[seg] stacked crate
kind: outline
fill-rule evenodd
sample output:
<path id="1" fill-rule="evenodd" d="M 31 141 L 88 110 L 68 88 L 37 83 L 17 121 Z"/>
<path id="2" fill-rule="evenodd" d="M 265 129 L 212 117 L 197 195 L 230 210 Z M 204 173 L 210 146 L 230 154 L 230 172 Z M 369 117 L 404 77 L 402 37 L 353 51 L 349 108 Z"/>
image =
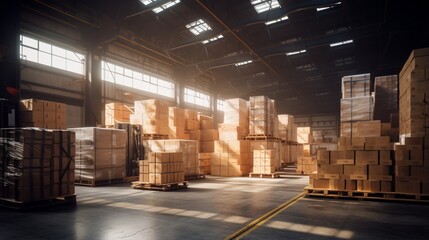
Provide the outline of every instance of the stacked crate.
<path id="1" fill-rule="evenodd" d="M 62 103 L 53 102 L 44 100 L 32 99 L 26 99 L 20 101 L 19 109 L 20 113 L 20 125 L 23 127 L 35 127 L 53 129 L 65 129 L 67 126 L 67 105 Z"/>
<path id="2" fill-rule="evenodd" d="M 231 99 L 225 100 L 224 111 L 224 123 L 219 125 L 218 132 L 219 130 L 219 140 L 215 142 L 215 146 L 211 164 L 211 175 L 220 176 L 241 176 L 249 174 L 252 162 L 250 154 L 250 150 L 249 141 L 242 139 L 248 135 L 249 127 L 249 123 L 248 104 L 246 100 L 236 98 L 238 99 Z"/>
<path id="3" fill-rule="evenodd" d="M 185 109 L 180 108 L 176 107 L 169 107 L 169 119 L 168 123 L 169 127 L 169 139 L 189 139 L 190 137 L 186 130 L 185 129 Z"/>
<path id="4" fill-rule="evenodd" d="M 114 103 L 109 103 L 105 105 L 105 126 L 110 128 L 114 128 L 117 122 L 118 123 L 129 123 L 130 121 L 130 116 L 133 112 L 125 105 L 123 103 L 113 102 Z"/>
<path id="5" fill-rule="evenodd" d="M 288 114 L 280 114 L 282 115 L 278 115 L 278 119 L 279 123 L 278 126 L 278 130 L 279 138 L 282 140 L 287 141 L 291 141 L 296 142 L 297 139 L 293 136 L 296 131 L 296 130 L 293 129 L 297 127 L 294 126 L 294 118 L 292 115 Z"/>
<path id="6" fill-rule="evenodd" d="M 357 122 L 362 121 L 367 121 L 373 119 L 373 97 L 370 93 L 370 74 L 363 74 L 359 75 L 346 76 L 342 78 L 342 88 L 341 111 L 341 136 L 352 137 Z"/>
<path id="7" fill-rule="evenodd" d="M 270 174 L 275 172 L 276 171 L 276 167 L 277 159 L 278 159 L 277 152 L 274 150 L 253 150 L 253 172 L 251 173 L 262 174 Z"/>
<path id="8" fill-rule="evenodd" d="M 168 102 L 162 100 L 154 99 L 147 100 L 135 101 L 134 106 L 134 113 L 130 117 L 132 124 L 138 124 L 142 125 L 143 133 L 144 134 L 169 135 L 169 106 Z"/>
<path id="9" fill-rule="evenodd" d="M 281 157 L 282 155 L 281 150 L 285 150 L 281 148 L 282 143 L 280 142 L 282 141 L 274 140 L 250 140 L 249 143 L 250 148 L 250 152 L 253 156 L 255 151 L 263 151 L 272 152 L 272 153 L 271 157 L 273 162 L 272 162 L 275 169 L 280 169 L 282 161 Z M 259 173 L 254 170 L 253 172 L 255 173 Z"/>
<path id="10" fill-rule="evenodd" d="M 391 114 L 398 113 L 398 79 L 397 75 L 390 75 L 388 76 L 380 76 L 375 78 L 374 85 L 375 98 L 374 101 L 374 119 L 379 120 L 383 123 L 390 123 L 390 118 Z"/>
<path id="11" fill-rule="evenodd" d="M 274 100 L 272 100 L 265 96 L 250 96 L 249 123 L 249 135 L 259 135 L 277 137 L 278 122 L 277 115 L 275 108 L 275 104 Z"/>
<path id="12" fill-rule="evenodd" d="M 198 114 L 196 111 L 189 109 L 185 109 L 185 129 L 188 131 L 200 130 L 200 123 L 198 119 Z"/>
<path id="13" fill-rule="evenodd" d="M 429 119 L 428 115 L 429 111 L 429 77 L 428 73 L 429 69 L 429 48 L 419 49 L 413 51 L 404 65 L 399 76 L 399 106 L 400 118 L 399 122 L 400 126 L 400 135 L 402 144 L 405 137 L 423 137 L 429 134 Z"/>
<path id="14" fill-rule="evenodd" d="M 184 164 L 181 152 L 150 152 L 149 155 L 148 160 L 139 160 L 139 181 L 142 182 L 157 185 L 169 184 L 174 183 L 183 182 L 185 178 L 184 171 Z"/>
<path id="15" fill-rule="evenodd" d="M 200 124 L 200 144 L 198 159 L 200 163 L 200 169 L 201 173 L 206 174 L 211 174 L 211 155 L 214 151 L 215 141 L 219 140 L 219 134 L 218 130 L 213 128 L 213 118 L 199 113 L 198 116 L 198 120 Z"/>
<path id="16" fill-rule="evenodd" d="M 0 132 L 0 170 L 0 197 L 4 200 L 8 200 L 20 202 L 32 202 L 64 196 L 74 195 L 74 162 L 75 150 L 74 146 L 75 138 L 73 133 L 68 131 L 54 130 L 55 131 L 36 128 L 24 128 L 20 129 L 1 129 Z"/>
<path id="17" fill-rule="evenodd" d="M 209 153 L 198 153 L 198 159 L 200 168 L 200 172 L 201 174 L 210 175 L 211 173 L 211 161 L 213 153 L 211 152 Z"/>
<path id="18" fill-rule="evenodd" d="M 428 151 L 425 152 L 424 138 L 420 137 L 406 137 L 404 140 L 405 144 L 401 145 L 395 145 L 395 189 L 397 193 L 429 194 L 429 162 L 427 156 Z"/>
<path id="19" fill-rule="evenodd" d="M 75 180 L 77 184 L 95 186 L 99 184 L 108 183 L 115 181 L 120 182 L 125 176 L 126 147 L 127 133 L 125 130 L 89 127 L 88 127 L 86 128 L 71 128 L 70 130 L 75 132 L 76 136 L 76 178 Z"/>
<path id="20" fill-rule="evenodd" d="M 312 173 L 317 170 L 316 169 L 317 165 L 316 164 L 316 160 L 311 154 L 311 147 L 310 143 L 311 143 L 313 138 L 311 132 L 311 128 L 309 127 L 298 127 L 297 130 L 297 141 L 300 145 L 300 151 L 302 147 L 302 156 L 298 157 L 296 163 L 297 163 L 297 167 L 296 172 L 302 174 L 308 174 Z"/>
<path id="21" fill-rule="evenodd" d="M 144 140 L 143 144 L 145 148 L 145 159 L 149 159 L 151 153 L 156 152 L 154 153 L 163 152 L 178 152 L 182 153 L 182 158 L 184 165 L 184 173 L 185 177 L 191 177 L 200 174 L 200 168 L 198 158 L 198 142 L 194 140 L 168 139 L 170 140 Z"/>

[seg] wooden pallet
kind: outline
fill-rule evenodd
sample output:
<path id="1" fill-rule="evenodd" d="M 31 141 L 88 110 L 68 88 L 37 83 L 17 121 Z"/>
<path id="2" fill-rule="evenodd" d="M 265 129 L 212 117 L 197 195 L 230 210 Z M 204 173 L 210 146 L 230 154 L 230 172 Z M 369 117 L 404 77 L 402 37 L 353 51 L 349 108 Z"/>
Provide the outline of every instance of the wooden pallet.
<path id="1" fill-rule="evenodd" d="M 0 198 L 0 206 L 3 207 L 20 211 L 26 211 L 43 208 L 57 206 L 75 206 L 76 204 L 76 195 L 69 195 L 67 196 L 61 196 L 54 198 L 52 198 L 41 200 L 29 202 L 24 202 L 13 200 L 15 199 Z"/>
<path id="2" fill-rule="evenodd" d="M 316 189 L 304 188 L 306 195 L 310 197 L 321 197 L 344 198 L 349 198 L 362 199 L 375 200 L 398 201 L 407 201 L 418 202 L 429 203 L 429 194 L 411 193 L 386 192 L 376 192 L 358 191 L 338 190 L 320 189 Z"/>
<path id="3" fill-rule="evenodd" d="M 166 191 L 176 190 L 180 189 L 184 189 L 188 187 L 188 183 L 187 181 L 179 182 L 164 184 L 153 184 L 146 182 L 134 181 L 136 182 L 132 182 L 131 187 L 135 189 L 155 190 Z"/>
<path id="4" fill-rule="evenodd" d="M 185 180 L 192 180 L 199 179 L 203 179 L 205 178 L 205 174 L 195 174 L 191 175 L 185 175 Z"/>
<path id="5" fill-rule="evenodd" d="M 128 177 L 124 177 L 124 182 L 129 183 L 136 181 L 138 181 L 139 177 L 140 176 L 126 176 Z"/>
<path id="6" fill-rule="evenodd" d="M 168 135 L 160 134 L 142 134 L 143 138 L 143 140 L 157 140 L 168 139 Z"/>
<path id="7" fill-rule="evenodd" d="M 123 183 L 124 182 L 124 178 L 117 178 L 117 179 L 99 180 L 75 180 L 75 185 L 84 186 L 89 186 L 93 187 L 105 185 L 115 184 L 119 183 Z"/>
<path id="8" fill-rule="evenodd" d="M 278 141 L 280 140 L 279 138 L 267 135 L 249 135 L 245 137 L 244 136 L 244 140 L 274 140 Z"/>
<path id="9" fill-rule="evenodd" d="M 267 178 L 279 178 L 280 176 L 280 174 L 278 173 L 267 173 L 269 174 L 265 173 L 249 173 L 249 177 Z"/>

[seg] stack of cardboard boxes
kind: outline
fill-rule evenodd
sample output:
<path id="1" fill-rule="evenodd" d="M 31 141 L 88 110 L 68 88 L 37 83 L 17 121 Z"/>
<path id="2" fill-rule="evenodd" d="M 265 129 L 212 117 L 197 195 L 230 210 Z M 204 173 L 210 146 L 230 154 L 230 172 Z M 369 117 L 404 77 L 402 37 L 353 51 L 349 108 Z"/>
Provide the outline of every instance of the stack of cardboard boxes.
<path id="1" fill-rule="evenodd" d="M 278 122 L 277 113 L 275 108 L 275 104 L 274 100 L 272 100 L 265 96 L 251 96 L 249 104 L 250 104 L 249 115 L 249 135 L 259 135 L 277 137 L 278 135 Z"/>
<path id="2" fill-rule="evenodd" d="M 224 123 L 219 125 L 219 140 L 215 142 L 215 146 L 211 164 L 211 174 L 217 176 L 241 176 L 249 174 L 251 168 L 252 160 L 250 154 L 250 150 L 249 141 L 242 139 L 248 135 L 249 127 L 249 118 L 247 101 L 240 99 L 230 99 L 225 101 L 224 112 Z"/>
<path id="3" fill-rule="evenodd" d="M 316 158 L 311 155 L 311 147 L 310 143 L 311 143 L 313 138 L 311 132 L 311 128 L 309 127 L 298 127 L 297 130 L 297 140 L 300 145 L 302 148 L 302 156 L 300 156 L 297 160 L 297 167 L 296 172 L 299 173 L 304 174 L 308 174 L 312 173 L 317 170 L 316 169 L 317 165 L 316 162 Z"/>
<path id="4" fill-rule="evenodd" d="M 373 119 L 373 97 L 370 91 L 370 74 L 362 74 L 358 75 L 346 76 L 342 78 L 342 88 L 341 111 L 341 136 L 348 137 L 352 137 L 354 132 L 356 128 L 356 123 L 360 121 L 368 121 Z"/>
<path id="5" fill-rule="evenodd" d="M 142 182 L 156 185 L 160 185 L 174 183 L 183 182 L 185 177 L 184 172 L 184 163 L 181 152 L 150 152 L 149 155 L 148 160 L 139 160 L 139 181 Z"/>
<path id="6" fill-rule="evenodd" d="M 116 102 L 112 102 L 114 103 L 109 103 L 105 105 L 105 126 L 110 128 L 114 128 L 117 122 L 118 123 L 129 123 L 130 121 L 130 116 L 132 112 L 125 104 Z"/>
<path id="7" fill-rule="evenodd" d="M 185 109 L 180 108 L 176 107 L 169 107 L 169 119 L 168 123 L 169 129 L 169 133 L 168 135 L 169 139 L 188 139 L 191 137 L 190 136 L 185 129 L 185 119 L 186 121 L 185 114 Z"/>
<path id="8" fill-rule="evenodd" d="M 74 195 L 75 188 L 74 185 L 74 163 L 75 149 L 74 147 L 75 137 L 73 133 L 69 131 L 53 130 L 47 130 L 36 128 L 24 128 L 20 129 L 1 129 L 0 132 L 0 167 L 0 199 L 22 202 L 31 202 L 65 196 Z"/>
<path id="9" fill-rule="evenodd" d="M 71 128 L 70 130 L 76 133 L 76 178 L 75 180 L 77 184 L 95 186 L 102 181 L 109 182 L 114 180 L 119 181 L 125 177 L 125 163 L 126 149 L 127 133 L 125 130 L 89 127 L 88 127 L 86 128 Z"/>
<path id="10" fill-rule="evenodd" d="M 162 100 L 154 99 L 149 100 L 135 101 L 134 106 L 134 114 L 130 115 L 130 120 L 132 124 L 137 124 L 141 125 L 143 130 L 143 134 L 147 134 L 168 135 L 170 130 L 169 129 L 169 106 L 168 102 Z"/>
<path id="11" fill-rule="evenodd" d="M 44 100 L 32 99 L 26 99 L 20 101 L 19 109 L 20 113 L 20 125 L 23 127 L 35 127 L 51 129 L 66 129 L 67 125 L 67 105 L 62 103 L 53 102 Z"/>
<path id="12" fill-rule="evenodd" d="M 211 174 L 211 154 L 214 150 L 215 141 L 219 140 L 219 135 L 218 130 L 213 128 L 213 118 L 199 113 L 198 118 L 200 125 L 200 146 L 198 158 L 200 163 L 200 172 L 204 174 Z"/>
<path id="13" fill-rule="evenodd" d="M 253 150 L 253 173 L 264 174 L 270 174 L 275 172 L 276 170 L 276 164 L 278 160 L 277 153 L 275 150 Z"/>

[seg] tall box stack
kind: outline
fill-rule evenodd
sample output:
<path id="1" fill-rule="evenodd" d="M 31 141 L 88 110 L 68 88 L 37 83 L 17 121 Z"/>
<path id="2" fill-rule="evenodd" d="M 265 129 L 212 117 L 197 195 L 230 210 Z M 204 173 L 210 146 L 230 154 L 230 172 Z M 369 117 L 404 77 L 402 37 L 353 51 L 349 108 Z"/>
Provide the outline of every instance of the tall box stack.
<path id="1" fill-rule="evenodd" d="M 35 127 L 51 129 L 65 129 L 67 126 L 67 105 L 62 103 L 53 102 L 44 100 L 32 99 L 26 99 L 20 101 L 19 107 L 20 121 L 20 125 L 24 127 Z"/>
<path id="2" fill-rule="evenodd" d="M 189 139 L 190 137 L 186 130 L 185 129 L 186 126 L 185 109 L 180 108 L 176 107 L 169 107 L 169 118 L 168 122 L 169 130 L 169 139 Z"/>
<path id="3" fill-rule="evenodd" d="M 182 158 L 184 165 L 184 173 L 185 177 L 189 177 L 194 176 L 200 174 L 200 168 L 198 158 L 198 142 L 195 140 L 168 139 L 170 140 L 144 140 L 143 144 L 145 148 L 145 159 L 149 159 L 150 153 L 157 152 L 182 152 Z"/>
<path id="4" fill-rule="evenodd" d="M 55 130 L 47 130 L 36 128 L 23 128 L 19 129 L 0 129 L 0 167 L 0 198 L 6 201 L 31 202 L 65 196 L 74 195 L 75 190 L 74 183 L 74 176 L 75 138 L 74 133 L 69 131 Z"/>
<path id="5" fill-rule="evenodd" d="M 114 103 L 109 103 L 105 105 L 105 126 L 107 127 L 114 128 L 116 124 L 117 123 L 129 123 L 130 121 L 130 116 L 132 112 L 125 104 L 116 102 L 112 102 Z"/>
<path id="6" fill-rule="evenodd" d="M 282 157 L 281 149 L 282 151 L 281 145 L 281 141 L 275 140 L 249 140 L 249 142 L 250 152 L 252 156 L 255 150 L 258 151 L 263 150 L 270 151 L 272 152 L 271 158 L 273 162 L 273 167 L 274 165 L 275 169 L 280 169 L 282 161 L 284 162 L 284 160 L 280 158 Z M 256 172 L 254 173 L 258 173 L 260 172 Z"/>
<path id="7" fill-rule="evenodd" d="M 251 173 L 262 174 L 269 174 L 274 173 L 276 169 L 277 153 L 275 150 L 253 150 L 253 172 Z"/>
<path id="8" fill-rule="evenodd" d="M 277 114 L 275 108 L 275 102 L 267 97 L 265 96 L 250 96 L 249 123 L 249 135 L 260 135 L 276 137 L 275 135 L 277 135 L 276 131 L 278 128 L 277 124 L 278 124 Z"/>
<path id="9" fill-rule="evenodd" d="M 147 100 L 135 101 L 134 106 L 134 114 L 130 116 L 132 124 L 138 124 L 142 125 L 143 134 L 150 134 L 169 135 L 169 106 L 168 102 L 162 100 L 154 99 Z"/>
<path id="10" fill-rule="evenodd" d="M 211 155 L 214 151 L 214 147 L 215 141 L 219 140 L 219 134 L 218 130 L 213 128 L 213 118 L 199 113 L 198 116 L 198 120 L 200 124 L 200 144 L 198 159 L 200 163 L 200 172 L 203 174 L 211 174 Z"/>
<path id="11" fill-rule="evenodd" d="M 155 185 L 160 185 L 174 183 L 183 182 L 185 178 L 184 175 L 184 164 L 181 152 L 150 152 L 149 155 L 148 160 L 139 160 L 139 181 Z"/>
<path id="12" fill-rule="evenodd" d="M 198 114 L 196 111 L 189 109 L 185 109 L 185 129 L 188 131 L 200 130 L 200 123 L 198 119 Z"/>
<path id="13" fill-rule="evenodd" d="M 429 162 L 425 151 L 424 150 L 424 138 L 420 137 L 406 137 L 404 140 L 405 144 L 401 145 L 395 145 L 395 191 L 399 193 L 425 194 L 429 194 Z"/>
<path id="14" fill-rule="evenodd" d="M 294 123 L 294 118 L 292 115 L 288 114 L 280 114 L 282 115 L 278 115 L 278 119 L 279 123 L 278 126 L 278 131 L 279 137 L 281 140 L 288 141 L 294 141 L 292 136 L 293 132 L 292 127 L 293 129 Z"/>
<path id="15" fill-rule="evenodd" d="M 246 140 L 220 140 L 215 142 L 215 151 L 212 155 L 211 166 L 211 175 L 217 176 L 232 177 L 237 177 L 247 175 L 250 173 L 252 166 L 253 162 L 252 157 L 250 153 L 250 141 Z"/>
<path id="16" fill-rule="evenodd" d="M 373 110 L 374 104 L 373 97 L 370 92 L 370 74 L 362 74 L 356 75 L 346 76 L 342 78 L 342 88 L 341 111 L 341 136 L 345 137 L 349 137 L 353 136 L 353 131 L 356 126 L 356 122 L 361 121 L 367 121 L 373 119 Z"/>
<path id="17" fill-rule="evenodd" d="M 119 181 L 125 177 L 125 166 L 127 133 L 125 130 L 89 127 L 84 128 L 74 128 L 68 129 L 76 133 L 76 162 L 75 179 L 76 183 L 85 185 L 96 186 L 101 181 L 108 183 L 112 180 Z"/>
<path id="18" fill-rule="evenodd" d="M 225 100 L 224 111 L 224 119 L 223 124 L 218 124 L 219 136 L 219 140 L 241 140 L 248 135 L 249 129 L 249 118 L 248 101 L 241 99 L 237 98 L 235 99 L 231 99 Z"/>
<path id="19" fill-rule="evenodd" d="M 296 164 L 297 162 L 297 167 L 296 172 L 299 173 L 307 174 L 311 173 L 316 170 L 316 160 L 311 155 L 311 146 L 310 144 L 312 141 L 311 127 L 298 127 L 297 130 L 297 142 L 303 146 L 298 149 L 301 150 L 302 148 L 302 156 L 297 157 Z"/>
<path id="20" fill-rule="evenodd" d="M 400 128 L 400 136 L 402 144 L 405 137 L 423 137 L 429 134 L 429 119 L 428 115 L 429 111 L 429 76 L 428 72 L 429 68 L 429 48 L 419 49 L 413 51 L 404 65 L 399 76 L 399 109 L 400 116 L 399 120 Z"/>

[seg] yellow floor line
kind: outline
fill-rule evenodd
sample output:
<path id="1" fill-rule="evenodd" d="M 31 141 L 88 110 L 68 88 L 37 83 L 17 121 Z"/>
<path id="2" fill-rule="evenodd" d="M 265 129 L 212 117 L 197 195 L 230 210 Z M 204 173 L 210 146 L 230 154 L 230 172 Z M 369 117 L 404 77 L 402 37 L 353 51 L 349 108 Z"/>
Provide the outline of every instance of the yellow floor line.
<path id="1" fill-rule="evenodd" d="M 305 196 L 304 192 L 297 195 L 293 198 L 284 203 L 265 214 L 258 218 L 236 232 L 225 238 L 225 240 L 240 239 L 256 229 L 266 223 L 266 222 L 274 217 L 301 199 Z"/>

